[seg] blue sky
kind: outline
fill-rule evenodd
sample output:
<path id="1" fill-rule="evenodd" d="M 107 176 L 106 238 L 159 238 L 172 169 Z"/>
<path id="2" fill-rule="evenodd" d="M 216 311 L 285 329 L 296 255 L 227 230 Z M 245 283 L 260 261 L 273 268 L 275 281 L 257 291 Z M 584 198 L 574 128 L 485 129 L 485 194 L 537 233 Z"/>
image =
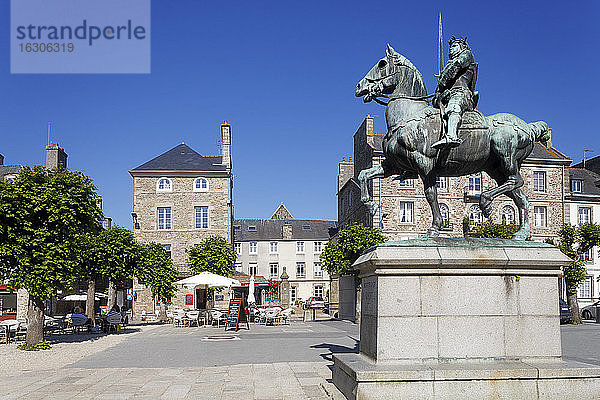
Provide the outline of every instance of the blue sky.
<path id="1" fill-rule="evenodd" d="M 131 227 L 132 180 L 127 171 L 184 141 L 202 155 L 218 155 L 219 126 L 226 118 L 232 125 L 235 184 L 234 197 L 236 218 L 268 218 L 282 201 L 295 217 L 336 219 L 336 163 L 352 154 L 352 135 L 367 113 L 375 115 L 375 132 L 385 133 L 384 108 L 375 104 L 364 104 L 353 95 L 356 84 L 384 54 L 387 41 L 421 70 L 430 93 L 436 86 L 438 12 L 443 14 L 445 43 L 450 35 L 466 35 L 479 65 L 479 108 L 483 113 L 512 112 L 527 121 L 546 120 L 553 129 L 553 145 L 578 162 L 585 147 L 596 151 L 591 156 L 600 155 L 599 122 L 599 2 L 554 3 L 546 1 L 458 2 L 360 2 L 356 1 L 250 2 L 209 2 L 193 0 L 152 1 L 152 6 L 152 72 L 148 75 L 11 75 L 9 55 L 9 1 L 0 1 L 0 17 L 4 28 L 0 37 L 0 89 L 0 150 L 7 164 L 44 164 L 47 121 L 54 121 L 53 138 L 69 153 L 69 167 L 90 174 L 104 199 L 104 212 L 120 225 Z"/>

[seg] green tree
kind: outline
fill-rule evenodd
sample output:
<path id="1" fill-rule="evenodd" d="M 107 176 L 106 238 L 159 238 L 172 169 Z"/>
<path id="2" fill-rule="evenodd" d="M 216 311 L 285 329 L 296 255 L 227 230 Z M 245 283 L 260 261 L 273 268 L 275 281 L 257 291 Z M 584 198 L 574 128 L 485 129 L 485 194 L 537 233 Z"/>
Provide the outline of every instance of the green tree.
<path id="1" fill-rule="evenodd" d="M 133 278 L 135 269 L 140 257 L 139 245 L 135 242 L 133 234 L 130 230 L 120 227 L 115 227 L 111 229 L 102 231 L 94 240 L 95 245 L 92 256 L 95 271 L 109 280 L 108 296 L 108 309 L 110 310 L 116 302 L 116 284 L 124 280 Z"/>
<path id="2" fill-rule="evenodd" d="M 374 228 L 366 227 L 361 224 L 352 224 L 342 229 L 337 235 L 336 240 L 328 242 L 321 254 L 321 261 L 330 275 L 337 274 L 355 274 L 351 267 L 352 265 L 364 251 L 373 246 L 385 242 L 386 238 L 378 228 Z"/>
<path id="3" fill-rule="evenodd" d="M 236 258 L 236 254 L 232 247 L 222 237 L 216 236 L 211 236 L 200 243 L 187 250 L 188 256 L 188 262 L 192 273 L 197 274 L 204 271 L 210 272 L 227 277 L 231 272 Z"/>
<path id="4" fill-rule="evenodd" d="M 102 213 L 97 204 L 95 189 L 90 178 L 79 172 L 74 172 L 61 169 L 47 170 L 38 165 L 32 169 L 27 167 L 22 169 L 14 181 L 0 182 L 0 275 L 7 279 L 11 287 L 25 289 L 29 292 L 27 344 L 32 345 L 43 339 L 44 301 L 55 295 L 58 290 L 70 290 L 78 280 L 78 270 L 85 235 L 99 231 Z"/>
<path id="5" fill-rule="evenodd" d="M 600 225 L 591 223 L 587 223 L 577 227 L 570 225 L 564 225 L 559 232 L 559 238 L 557 246 L 560 250 L 572 260 L 571 264 L 564 267 L 563 272 L 567 296 L 567 302 L 573 315 L 573 321 L 576 325 L 582 323 L 577 296 L 577 288 L 582 281 L 586 279 L 587 273 L 582 255 L 591 249 L 592 247 L 600 245 Z M 555 244 L 550 238 L 547 243 Z"/>
<path id="6" fill-rule="evenodd" d="M 470 236 L 480 238 L 498 238 L 511 239 L 514 234 L 519 230 L 519 226 L 515 224 L 507 224 L 503 223 L 499 224 L 494 223 L 491 218 L 481 223 L 476 225 L 474 231 L 469 234 Z"/>
<path id="7" fill-rule="evenodd" d="M 142 244 L 138 245 L 138 263 L 135 274 L 138 278 L 151 288 L 154 297 L 158 298 L 160 305 L 159 320 L 164 323 L 167 320 L 166 309 L 166 302 L 174 295 L 177 290 L 173 283 L 177 280 L 178 274 L 177 270 L 173 267 L 171 258 L 160 244 L 154 243 Z"/>

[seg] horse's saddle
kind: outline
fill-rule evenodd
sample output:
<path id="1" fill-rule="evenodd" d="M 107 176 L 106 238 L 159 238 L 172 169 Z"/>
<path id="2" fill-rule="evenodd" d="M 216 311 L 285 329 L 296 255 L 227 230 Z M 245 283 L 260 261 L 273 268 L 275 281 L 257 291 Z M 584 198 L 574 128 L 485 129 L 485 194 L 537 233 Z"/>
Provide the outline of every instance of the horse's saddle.
<path id="1" fill-rule="evenodd" d="M 476 110 L 472 111 L 468 111 L 464 112 L 461 119 L 460 130 L 488 129 L 489 126 L 485 117 L 483 114 Z"/>

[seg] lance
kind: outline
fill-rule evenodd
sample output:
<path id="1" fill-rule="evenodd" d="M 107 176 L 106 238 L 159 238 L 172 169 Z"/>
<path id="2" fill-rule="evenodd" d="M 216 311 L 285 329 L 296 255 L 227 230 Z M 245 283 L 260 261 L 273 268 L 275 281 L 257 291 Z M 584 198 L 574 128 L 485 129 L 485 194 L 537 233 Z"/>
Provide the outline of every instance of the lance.
<path id="1" fill-rule="evenodd" d="M 443 51 L 442 30 L 442 20 L 441 13 L 440 11 L 439 18 L 439 25 L 438 46 L 438 56 L 439 60 L 438 79 L 440 75 L 441 77 L 441 73 L 444 67 L 443 60 Z"/>

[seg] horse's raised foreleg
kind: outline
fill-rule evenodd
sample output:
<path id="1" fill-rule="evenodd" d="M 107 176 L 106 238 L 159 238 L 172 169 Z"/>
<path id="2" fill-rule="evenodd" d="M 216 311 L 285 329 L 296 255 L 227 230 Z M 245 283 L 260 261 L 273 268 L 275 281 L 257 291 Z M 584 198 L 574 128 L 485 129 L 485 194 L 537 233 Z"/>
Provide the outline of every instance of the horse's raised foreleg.
<path id="1" fill-rule="evenodd" d="M 497 187 L 489 190 L 482 193 L 480 197 L 479 205 L 485 217 L 488 218 L 491 214 L 493 210 L 493 199 L 494 199 L 502 194 L 506 194 L 522 186 L 524 182 L 521 176 L 517 172 L 517 174 L 508 176 L 504 182 Z"/>
<path id="2" fill-rule="evenodd" d="M 378 203 L 373 200 L 370 192 L 368 184 L 369 180 L 376 178 L 381 178 L 385 177 L 385 171 L 383 166 L 380 164 L 367 169 L 363 170 L 359 173 L 358 178 L 359 183 L 361 192 L 361 200 L 367 207 L 369 211 L 372 216 L 375 214 L 379 207 Z"/>
<path id="3" fill-rule="evenodd" d="M 442 226 L 443 222 L 437 197 L 436 176 L 427 176 L 422 179 L 424 184 L 424 190 L 425 196 L 430 206 L 433 216 L 433 220 L 432 225 L 426 233 L 424 237 L 438 237 Z"/>

